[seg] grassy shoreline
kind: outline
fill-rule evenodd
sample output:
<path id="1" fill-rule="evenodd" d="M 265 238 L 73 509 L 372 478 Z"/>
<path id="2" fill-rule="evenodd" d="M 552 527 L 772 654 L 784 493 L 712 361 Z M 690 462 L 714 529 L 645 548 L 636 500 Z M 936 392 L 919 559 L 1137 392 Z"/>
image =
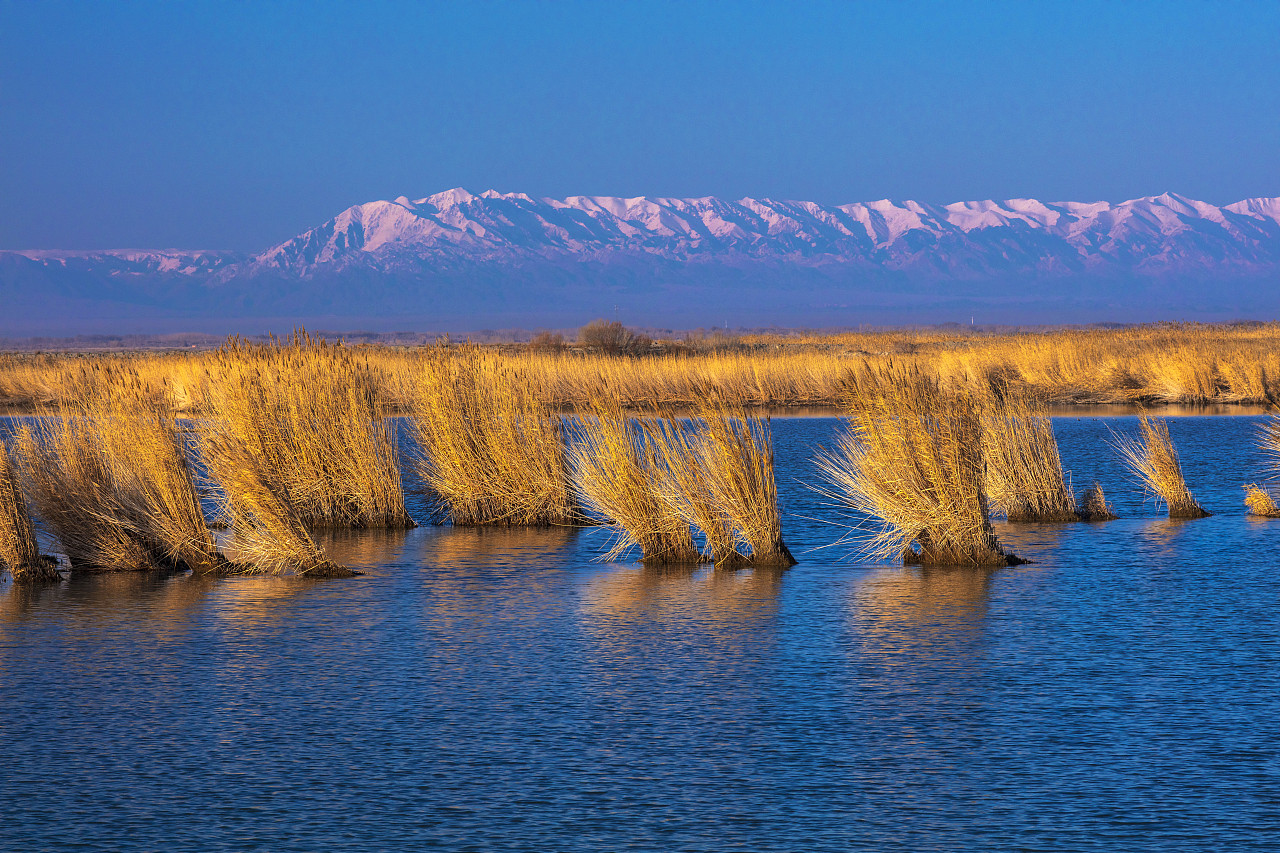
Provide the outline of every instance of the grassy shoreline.
<path id="1" fill-rule="evenodd" d="M 1268 406 L 1280 400 L 1280 323 L 1227 325 L 1161 324 L 1114 329 L 970 334 L 937 330 L 826 334 L 758 334 L 655 341 L 628 355 L 617 355 L 581 345 L 439 343 L 416 347 L 359 344 L 352 347 L 368 365 L 389 415 L 410 411 L 413 403 L 404 390 L 434 359 L 451 354 L 480 353 L 531 379 L 540 402 L 564 412 L 588 408 L 598 399 L 616 399 L 629 408 L 695 408 L 710 388 L 718 397 L 755 410 L 782 412 L 839 406 L 841 385 L 852 370 L 902 365 L 937 380 L 945 390 L 980 390 L 996 382 L 1053 408 L 1074 409 L 1089 406 Z M 167 388 L 179 411 L 199 411 L 215 360 L 209 350 L 156 352 L 123 350 L 112 352 L 0 352 L 0 410 L 14 415 L 66 400 L 75 388 L 64 376 L 85 366 L 126 367 Z"/>

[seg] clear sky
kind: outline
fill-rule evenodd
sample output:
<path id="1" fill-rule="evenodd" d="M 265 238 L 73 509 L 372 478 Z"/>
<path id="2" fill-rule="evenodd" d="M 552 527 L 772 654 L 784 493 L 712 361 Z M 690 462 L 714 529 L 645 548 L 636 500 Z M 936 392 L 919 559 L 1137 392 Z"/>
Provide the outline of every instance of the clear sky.
<path id="1" fill-rule="evenodd" d="M 0 248 L 265 248 L 365 200 L 429 194 L 456 186 L 549 195 L 765 196 L 839 203 L 888 197 L 938 202 L 1031 196 L 1045 200 L 1118 200 L 1173 191 L 1221 204 L 1252 196 L 1280 196 L 1280 3 L 938 3 L 554 2 L 536 3 L 0 2 Z"/>

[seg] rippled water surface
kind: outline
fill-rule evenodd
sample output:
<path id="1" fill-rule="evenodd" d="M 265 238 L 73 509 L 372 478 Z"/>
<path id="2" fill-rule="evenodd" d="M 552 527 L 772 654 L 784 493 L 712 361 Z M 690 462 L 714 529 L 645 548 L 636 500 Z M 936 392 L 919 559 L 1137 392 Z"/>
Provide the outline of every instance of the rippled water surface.
<path id="1" fill-rule="evenodd" d="M 1203 417 L 1171 420 L 1190 486 L 1215 517 L 1171 523 L 1125 479 L 1104 442 L 1110 428 L 1133 430 L 1132 418 L 1056 420 L 1064 457 L 1079 490 L 1099 477 L 1124 518 L 1105 525 L 999 525 L 1000 537 L 1034 564 L 996 571 L 924 570 L 862 563 L 842 545 L 834 514 L 810 488 L 812 446 L 830 441 L 839 423 L 828 418 L 774 421 L 788 538 L 801 563 L 787 572 L 654 571 L 594 561 L 607 542 L 602 530 L 484 531 L 437 528 L 328 536 L 325 547 L 369 575 L 348 581 L 127 576 L 79 578 L 36 591 L 0 585 L 0 849 L 227 850 L 1275 850 L 1280 844 L 1279 522 L 1246 518 L 1240 485 L 1265 473 L 1253 440 L 1257 417 Z"/>

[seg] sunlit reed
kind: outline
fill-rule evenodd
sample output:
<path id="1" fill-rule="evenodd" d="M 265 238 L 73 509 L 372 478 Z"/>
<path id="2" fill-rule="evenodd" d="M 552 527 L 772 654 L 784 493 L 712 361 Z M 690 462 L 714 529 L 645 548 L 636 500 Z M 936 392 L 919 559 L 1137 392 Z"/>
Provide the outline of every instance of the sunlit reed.
<path id="1" fill-rule="evenodd" d="M 1112 441 L 1124 463 L 1150 494 L 1167 505 L 1170 518 L 1199 518 L 1211 515 L 1199 505 L 1189 491 L 1185 481 L 1176 449 L 1171 440 L 1166 421 L 1143 412 L 1139 419 L 1139 436 L 1119 435 Z"/>
<path id="2" fill-rule="evenodd" d="M 56 569 L 56 562 L 53 558 L 40 554 L 33 523 L 24 498 L 18 477 L 4 443 L 0 439 L 0 574 L 7 570 L 16 582 L 59 581 L 61 576 Z"/>
<path id="3" fill-rule="evenodd" d="M 258 473 L 291 503 L 293 511 L 310 527 L 412 527 L 405 505 L 398 456 L 381 389 L 366 356 L 341 345 L 317 341 L 300 331 L 291 338 L 261 346 L 234 339 L 208 357 L 204 409 L 218 432 L 236 437 Z"/>
<path id="4" fill-rule="evenodd" d="M 472 349 L 453 353 L 441 352 L 420 364 L 417 374 L 411 377 L 409 428 L 419 448 L 415 466 L 420 478 L 439 501 L 445 517 L 455 525 L 559 525 L 573 523 L 581 518 L 569 487 L 565 445 L 560 416 L 537 397 L 534 384 L 526 374 Z"/>
<path id="5" fill-rule="evenodd" d="M 1043 405 L 1002 389 L 1002 393 L 994 393 L 982 404 L 983 450 L 985 457 L 985 487 L 992 502 L 1010 522 L 1067 522 L 1079 520 L 1075 499 L 1063 468 L 1051 421 Z"/>
<path id="6" fill-rule="evenodd" d="M 23 480 L 37 512 L 65 548 L 73 571 L 121 571 L 166 568 L 210 572 L 226 570 L 226 560 L 218 551 L 202 513 L 179 427 L 162 389 L 151 387 L 130 371 L 94 369 L 80 375 L 81 389 L 77 403 L 65 403 L 20 431 L 16 449 Z"/>
<path id="7" fill-rule="evenodd" d="M 871 519 L 870 537 L 863 543 L 866 551 L 875 558 L 933 565 L 1005 565 L 1018 560 L 1005 552 L 992 531 L 983 474 L 983 429 L 977 405 L 973 397 L 942 390 L 936 380 L 913 369 L 891 366 L 879 371 L 861 370 L 850 375 L 843 400 L 851 421 L 850 430 L 839 438 L 835 447 L 819 456 L 818 465 L 830 485 L 829 495 Z"/>

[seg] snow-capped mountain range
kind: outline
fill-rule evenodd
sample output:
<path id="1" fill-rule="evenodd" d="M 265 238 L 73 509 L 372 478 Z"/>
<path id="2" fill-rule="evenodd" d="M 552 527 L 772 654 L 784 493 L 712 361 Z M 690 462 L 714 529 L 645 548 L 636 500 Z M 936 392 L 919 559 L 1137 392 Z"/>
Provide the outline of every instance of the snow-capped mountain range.
<path id="1" fill-rule="evenodd" d="M 767 199 L 570 197 L 558 199 L 489 191 L 476 195 L 459 188 L 414 200 L 405 197 L 356 205 L 314 228 L 256 255 L 209 251 L 0 252 L 0 334 L 98 324 L 229 326 L 251 318 L 348 321 L 369 327 L 425 324 L 433 328 L 570 325 L 611 312 L 654 325 L 768 324 L 847 325 L 865 322 L 931 322 L 980 315 L 989 323 L 1275 316 L 1280 307 L 1280 198 L 1254 198 L 1221 207 L 1170 193 L 1122 202 L 974 201 L 943 205 L 887 200 L 837 205 Z"/>
<path id="2" fill-rule="evenodd" d="M 1249 199 L 1223 208 L 1172 194 L 1118 203 L 1042 202 L 1032 199 L 990 200 L 939 205 L 885 200 L 838 205 L 768 199 L 567 197 L 534 199 L 523 193 L 470 193 L 460 188 L 415 200 L 377 201 L 351 207 L 333 219 L 253 258 L 250 265 L 305 273 L 318 267 L 360 260 L 389 265 L 451 258 L 590 257 L 605 253 L 636 253 L 681 260 L 730 255 L 804 262 L 855 262 L 902 270 L 916 266 L 962 274 L 1056 269 L 1065 271 L 1110 265 L 1143 268 L 1271 264 L 1280 261 L 1280 199 Z"/>

